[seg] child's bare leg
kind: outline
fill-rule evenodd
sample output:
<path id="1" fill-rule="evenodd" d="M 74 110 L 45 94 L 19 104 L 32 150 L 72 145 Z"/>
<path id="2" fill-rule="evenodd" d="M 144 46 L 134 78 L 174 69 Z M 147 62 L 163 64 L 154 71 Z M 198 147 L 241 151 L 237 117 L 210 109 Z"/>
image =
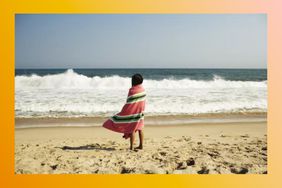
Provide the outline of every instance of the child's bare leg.
<path id="1" fill-rule="evenodd" d="M 134 132 L 130 134 L 130 150 L 133 150 L 133 148 L 135 137 L 135 132 Z"/>
<path id="2" fill-rule="evenodd" d="M 144 134 L 142 130 L 138 130 L 139 136 L 139 146 L 135 149 L 143 149 L 143 144 Z"/>

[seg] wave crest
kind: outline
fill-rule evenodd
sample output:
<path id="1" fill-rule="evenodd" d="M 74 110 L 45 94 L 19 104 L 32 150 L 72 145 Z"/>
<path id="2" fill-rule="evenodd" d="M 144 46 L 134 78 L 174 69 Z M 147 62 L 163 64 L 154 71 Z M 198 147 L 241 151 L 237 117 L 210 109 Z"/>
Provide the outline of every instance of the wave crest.
<path id="1" fill-rule="evenodd" d="M 127 77 L 121 77 L 117 75 L 106 77 L 98 77 L 100 76 L 89 77 L 75 72 L 71 69 L 70 69 L 63 73 L 52 75 L 39 76 L 34 74 L 30 76 L 15 76 L 15 83 L 16 89 L 26 89 L 30 88 L 39 89 L 59 89 L 61 88 L 65 89 L 69 88 L 72 89 L 126 89 L 130 87 L 131 83 L 131 78 Z M 172 78 L 168 79 L 156 80 L 151 80 L 145 79 L 144 84 L 145 88 L 174 89 L 204 88 L 230 88 L 253 87 L 267 87 L 267 81 L 233 81 L 227 80 L 215 74 L 213 80 L 192 80 L 188 78 L 178 80 Z"/>

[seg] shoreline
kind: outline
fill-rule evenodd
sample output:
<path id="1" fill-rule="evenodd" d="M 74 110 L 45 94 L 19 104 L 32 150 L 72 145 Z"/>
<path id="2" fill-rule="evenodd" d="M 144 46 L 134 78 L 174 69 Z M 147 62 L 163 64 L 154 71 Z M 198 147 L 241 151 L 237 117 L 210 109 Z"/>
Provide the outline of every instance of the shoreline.
<path id="1" fill-rule="evenodd" d="M 153 116 L 147 115 L 145 117 L 145 124 L 148 126 L 179 125 L 183 125 L 183 124 L 187 125 L 209 123 L 234 123 L 243 122 L 241 123 L 248 122 L 267 122 L 267 112 L 259 112 L 261 113 L 255 112 L 257 113 L 245 113 L 211 114 L 189 115 L 157 115 Z M 110 117 L 106 116 L 98 116 L 94 117 L 60 117 L 56 118 L 52 117 L 43 117 L 21 118 L 15 117 L 15 128 L 18 129 L 22 128 L 45 127 L 101 127 L 104 121 L 105 121 Z"/>

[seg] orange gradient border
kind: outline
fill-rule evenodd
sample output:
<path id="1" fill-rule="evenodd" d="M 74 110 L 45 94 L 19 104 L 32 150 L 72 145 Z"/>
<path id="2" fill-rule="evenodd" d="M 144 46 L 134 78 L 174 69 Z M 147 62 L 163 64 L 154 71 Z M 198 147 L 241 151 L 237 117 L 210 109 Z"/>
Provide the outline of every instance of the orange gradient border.
<path id="1" fill-rule="evenodd" d="M 136 187 L 211 187 L 224 188 L 253 187 L 258 188 L 267 187 L 271 188 L 278 187 L 282 187 L 281 179 L 282 175 L 281 169 L 282 152 L 281 148 L 282 140 L 282 98 L 282 20 L 282 1 L 278 0 L 149 0 L 48 0 L 0 0 L 0 122 L 0 184 L 2 188 L 11 187 L 38 187 L 42 188 L 65 187 Z M 268 25 L 268 175 L 14 175 L 14 87 L 15 53 L 15 14 L 22 13 L 33 14 L 37 13 L 84 14 L 100 13 L 104 14 L 113 13 L 152 13 L 157 14 L 161 13 L 165 14 L 174 13 L 195 13 L 199 14 L 206 13 L 218 14 L 229 13 L 235 14 L 246 13 L 266 13 Z"/>

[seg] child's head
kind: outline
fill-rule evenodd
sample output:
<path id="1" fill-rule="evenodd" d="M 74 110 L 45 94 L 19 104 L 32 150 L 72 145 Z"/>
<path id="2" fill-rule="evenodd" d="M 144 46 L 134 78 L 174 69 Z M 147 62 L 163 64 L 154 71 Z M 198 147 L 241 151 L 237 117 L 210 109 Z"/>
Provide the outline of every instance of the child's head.
<path id="1" fill-rule="evenodd" d="M 142 84 L 143 80 L 143 77 L 139 74 L 134 74 L 132 77 L 132 86 L 136 86 L 137 85 Z"/>

